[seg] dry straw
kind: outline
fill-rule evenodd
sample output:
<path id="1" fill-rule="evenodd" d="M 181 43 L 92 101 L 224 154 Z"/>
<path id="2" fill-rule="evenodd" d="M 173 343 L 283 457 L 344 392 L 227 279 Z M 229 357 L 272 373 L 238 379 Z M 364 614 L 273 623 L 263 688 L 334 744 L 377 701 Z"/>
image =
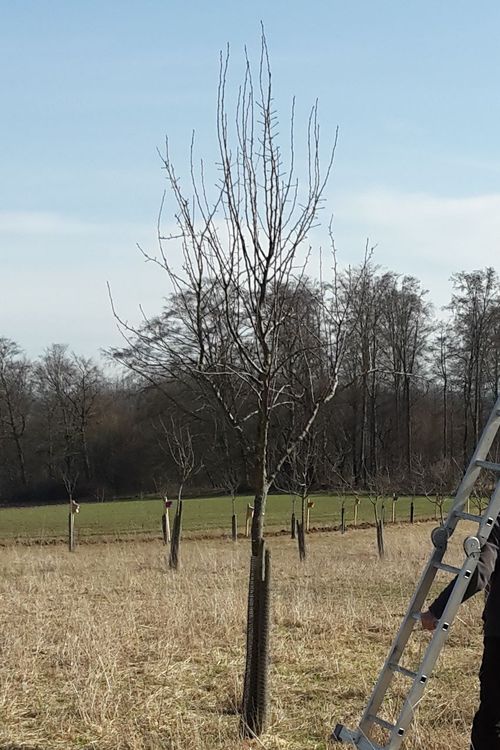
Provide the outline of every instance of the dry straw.
<path id="1" fill-rule="evenodd" d="M 287 537 L 271 539 L 274 567 L 270 689 L 272 701 L 268 732 L 252 744 L 239 740 L 237 712 L 241 698 L 244 658 L 248 544 L 231 544 L 230 540 L 184 541 L 182 570 L 175 574 L 168 570 L 162 544 L 148 543 L 81 545 L 73 556 L 62 545 L 50 548 L 13 546 L 0 549 L 0 748 L 127 750 L 234 750 L 247 747 L 287 750 L 325 750 L 330 729 L 338 722 L 355 725 L 404 610 L 416 576 L 428 555 L 430 525 L 386 527 L 386 559 L 380 564 L 372 529 L 310 535 L 307 560 L 300 565 L 294 543 Z M 464 605 L 406 744 L 407 750 L 466 750 L 468 730 L 475 704 L 476 675 L 480 656 L 480 600 Z M 416 634 L 413 654 L 417 660 L 427 635 Z M 391 701 L 398 703 L 397 683 Z"/>

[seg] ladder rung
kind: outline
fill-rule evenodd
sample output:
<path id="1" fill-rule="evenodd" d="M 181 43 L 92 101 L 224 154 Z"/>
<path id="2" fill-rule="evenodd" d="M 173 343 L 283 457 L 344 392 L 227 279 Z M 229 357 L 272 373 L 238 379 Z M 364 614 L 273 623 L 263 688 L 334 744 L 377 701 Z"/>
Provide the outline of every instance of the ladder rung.
<path id="1" fill-rule="evenodd" d="M 376 724 L 389 731 L 392 731 L 395 727 L 395 725 L 385 720 L 380 717 L 372 715 L 368 717 L 370 721 Z"/>
<path id="2" fill-rule="evenodd" d="M 357 750 L 387 750 L 380 745 L 374 742 L 365 736 L 358 736 L 358 732 L 350 730 L 338 723 L 337 725 L 332 733 L 331 738 L 333 742 L 350 743 L 356 746 Z"/>
<path id="3" fill-rule="evenodd" d="M 460 568 L 443 563 L 439 563 L 437 562 L 433 564 L 437 569 L 456 575 L 457 575 L 461 572 L 461 568 Z"/>
<path id="4" fill-rule="evenodd" d="M 417 673 L 401 666 L 396 664 L 389 664 L 390 668 L 393 672 L 397 672 L 403 675 L 412 679 L 414 679 L 417 677 Z"/>
<path id="5" fill-rule="evenodd" d="M 358 750 L 387 750 L 380 745 L 375 743 L 371 740 L 365 737 L 361 737 L 358 741 L 356 746 Z"/>
<path id="6" fill-rule="evenodd" d="M 471 521 L 475 522 L 480 523 L 483 521 L 484 517 L 480 515 L 471 514 L 466 512 L 457 512 L 455 517 L 462 519 L 462 520 Z"/>
<path id="7" fill-rule="evenodd" d="M 476 462 L 476 466 L 495 472 L 499 472 L 500 474 L 500 464 L 488 461 L 478 460 Z"/>

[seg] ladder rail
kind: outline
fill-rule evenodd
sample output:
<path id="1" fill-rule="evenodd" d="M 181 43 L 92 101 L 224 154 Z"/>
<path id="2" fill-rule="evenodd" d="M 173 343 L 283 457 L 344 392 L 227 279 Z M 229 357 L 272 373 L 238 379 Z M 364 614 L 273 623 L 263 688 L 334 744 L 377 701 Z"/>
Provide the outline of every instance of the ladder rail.
<path id="1" fill-rule="evenodd" d="M 449 635 L 451 625 L 460 606 L 471 577 L 476 569 L 480 551 L 479 544 L 476 552 L 467 557 L 457 578 L 454 588 L 430 641 L 427 646 L 416 676 L 408 692 L 395 724 L 395 728 L 391 732 L 389 743 L 387 747 L 391 750 L 398 750 L 404 738 L 406 731 L 414 716 L 414 711 L 421 699 L 429 678 L 433 670 L 440 653 Z"/>
<path id="2" fill-rule="evenodd" d="M 436 563 L 440 562 L 445 553 L 445 548 L 435 548 L 434 552 L 427 564 L 423 572 L 399 629 L 392 643 L 390 650 L 359 724 L 360 731 L 367 734 L 371 726 L 370 716 L 379 712 L 381 704 L 394 676 L 391 666 L 398 665 L 408 641 L 416 624 L 415 616 L 421 611 L 427 596 L 437 573 Z"/>
<path id="3" fill-rule="evenodd" d="M 459 521 L 458 514 L 462 512 L 471 493 L 475 483 L 484 467 L 480 464 L 485 462 L 494 440 L 500 427 L 500 396 L 496 402 L 482 433 L 464 476 L 461 481 L 456 493 L 453 505 L 449 512 L 444 525 L 448 532 L 448 536 L 451 537 Z"/>

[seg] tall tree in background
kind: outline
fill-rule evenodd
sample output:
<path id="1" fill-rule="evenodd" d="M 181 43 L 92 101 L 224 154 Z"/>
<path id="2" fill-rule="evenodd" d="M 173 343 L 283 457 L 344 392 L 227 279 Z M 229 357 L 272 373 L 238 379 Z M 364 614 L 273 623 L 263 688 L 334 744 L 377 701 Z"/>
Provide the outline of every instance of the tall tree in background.
<path id="1" fill-rule="evenodd" d="M 72 477 L 80 472 L 87 481 L 91 479 L 91 466 L 88 442 L 88 433 L 90 425 L 97 412 L 97 404 L 101 386 L 102 375 L 97 367 L 91 360 L 73 355 L 69 355 L 65 346 L 54 344 L 46 351 L 37 368 L 38 397 L 42 405 L 47 432 L 47 459 L 50 475 L 55 478 L 63 472 Z"/>
<path id="2" fill-rule="evenodd" d="M 405 470 L 410 478 L 412 471 L 413 435 L 413 389 L 416 378 L 423 374 L 423 359 L 427 349 L 430 331 L 431 308 L 425 299 L 427 292 L 422 290 L 419 280 L 413 277 L 405 276 L 401 279 L 394 277 L 385 300 L 383 311 L 383 321 L 388 372 L 392 372 L 395 402 L 395 412 L 397 443 L 403 446 Z"/>
<path id="3" fill-rule="evenodd" d="M 353 416 L 351 455 L 354 481 L 357 486 L 367 486 L 368 477 L 376 475 L 378 470 L 377 441 L 377 415 L 382 349 L 382 327 L 381 323 L 388 286 L 392 280 L 392 274 L 379 275 L 376 267 L 368 264 L 355 271 L 358 292 L 351 306 L 352 332 L 343 370 L 344 376 L 348 383 L 352 383 L 350 403 Z"/>
<path id="4" fill-rule="evenodd" d="M 442 426 L 441 431 L 441 455 L 442 459 L 447 459 L 452 455 L 453 449 L 453 439 L 450 435 L 449 416 L 449 397 L 450 391 L 452 347 L 450 329 L 448 324 L 442 322 L 438 325 L 432 348 L 432 373 L 437 380 L 441 391 Z"/>
<path id="5" fill-rule="evenodd" d="M 444 476 L 451 481 L 453 467 L 467 461 L 478 428 L 499 391 L 500 337 L 500 301 L 495 273 L 488 269 L 456 274 L 450 319 L 431 321 L 418 283 L 412 292 L 397 274 L 368 265 L 337 275 L 336 286 L 306 279 L 298 267 L 280 287 L 269 282 L 262 314 L 279 313 L 279 330 L 272 342 L 276 367 L 271 371 L 272 399 L 269 409 L 267 476 L 271 483 L 276 467 L 314 411 L 319 386 L 328 384 L 328 362 L 341 362 L 335 399 L 322 405 L 314 419 L 317 457 L 314 473 L 314 488 L 333 491 L 343 486 L 365 491 L 389 475 L 397 492 L 414 491 L 437 466 L 448 466 Z M 187 491 L 227 488 L 247 491 L 256 486 L 256 433 L 259 416 L 260 351 L 252 321 L 250 290 L 235 273 L 226 287 L 211 255 L 209 272 L 203 272 L 199 292 L 176 289 L 162 313 L 131 339 L 126 365 L 144 373 L 105 377 L 95 364 L 53 344 L 39 360 L 27 360 L 16 343 L 2 338 L 0 354 L 0 502 L 50 502 L 64 498 L 61 468 L 76 471 L 79 496 L 100 498 L 154 492 L 155 482 L 173 476 L 173 465 L 161 452 L 153 426 L 162 419 L 190 425 L 197 465 L 203 465 Z M 405 397 L 405 377 L 410 390 L 409 417 Z M 286 457 L 278 481 L 291 465 Z M 408 444 L 410 448 L 412 477 L 408 472 Z M 266 335 L 277 329 L 272 321 Z M 197 304 L 201 323 L 197 329 Z M 176 489 L 170 480 L 169 493 Z"/>
<path id="6" fill-rule="evenodd" d="M 27 487 L 28 482 L 24 441 L 27 423 L 32 404 L 32 366 L 23 355 L 16 343 L 6 338 L 0 338 L 0 440 L 3 444 L 3 455 L 9 455 L 4 446 L 8 445 L 13 446 L 18 479 L 23 487 Z"/>
<path id="7" fill-rule="evenodd" d="M 489 364 L 493 361 L 493 368 L 498 355 L 498 344 L 495 338 L 498 334 L 498 322 L 500 301 L 498 276 L 492 267 L 485 269 L 455 274 L 452 278 L 454 290 L 449 308 L 452 316 L 451 324 L 454 335 L 453 355 L 455 380 L 461 390 L 463 409 L 462 460 L 464 467 L 472 448 L 478 441 L 481 424 Z M 493 393 L 497 390 L 497 383 L 493 383 Z"/>

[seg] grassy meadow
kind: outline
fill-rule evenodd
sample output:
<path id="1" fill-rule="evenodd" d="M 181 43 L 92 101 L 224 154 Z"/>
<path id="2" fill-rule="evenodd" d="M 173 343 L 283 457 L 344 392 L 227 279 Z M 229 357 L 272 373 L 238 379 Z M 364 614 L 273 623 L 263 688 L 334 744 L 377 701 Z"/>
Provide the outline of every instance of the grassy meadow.
<path id="1" fill-rule="evenodd" d="M 308 535 L 308 560 L 299 564 L 295 543 L 285 536 L 269 538 L 273 572 L 273 593 L 270 685 L 272 702 L 268 731 L 258 740 L 243 742 L 238 737 L 238 707 L 243 673 L 249 544 L 244 539 L 235 544 L 224 538 L 184 540 L 181 549 L 181 568 L 176 574 L 167 569 L 164 546 L 147 541 L 83 544 L 71 555 L 64 546 L 8 545 L 0 548 L 0 743 L 2 750 L 237 750 L 248 748 L 275 750 L 327 750 L 330 731 L 338 721 L 355 727 L 431 547 L 429 537 L 433 523 L 386 526 L 386 560 L 378 561 L 373 527 Z M 480 596 L 463 606 L 403 747 L 407 750 L 468 750 L 468 731 L 477 698 L 477 674 L 481 649 Z M 410 657 L 418 662 L 429 635 L 417 630 L 411 642 Z M 387 710 L 401 699 L 401 684 L 396 683 Z"/>
<path id="2" fill-rule="evenodd" d="M 145 536 L 160 534 L 163 505 L 162 500 L 149 498 L 141 500 L 127 500 L 97 503 L 82 503 L 76 522 L 77 535 L 80 540 L 104 536 L 110 537 Z M 0 539 L 42 541 L 47 541 L 66 538 L 67 530 L 67 505 L 57 505 L 20 508 L 0 508 Z M 232 508 L 230 498 L 226 496 L 201 499 L 188 499 L 184 502 L 183 531 L 188 534 L 199 535 L 206 533 L 230 533 Z M 311 527 L 335 527 L 340 523 L 342 502 L 345 502 L 347 524 L 352 524 L 354 517 L 354 499 L 351 495 L 344 498 L 338 495 L 313 495 L 314 506 L 310 512 Z M 271 495 L 268 499 L 266 514 L 266 528 L 270 531 L 287 530 L 290 526 L 292 502 L 288 495 Z M 426 498 L 418 496 L 415 500 L 415 518 L 432 518 L 435 513 L 435 506 Z M 358 509 L 358 523 L 374 522 L 373 505 L 367 497 L 362 497 Z M 241 496 L 236 499 L 236 510 L 240 533 L 244 531 L 247 504 L 253 501 L 252 496 Z M 400 497 L 396 503 L 396 519 L 405 521 L 409 519 L 411 497 Z M 392 518 L 392 501 L 389 497 L 385 502 L 385 518 L 389 523 Z M 300 503 L 296 501 L 296 514 L 300 513 Z"/>

